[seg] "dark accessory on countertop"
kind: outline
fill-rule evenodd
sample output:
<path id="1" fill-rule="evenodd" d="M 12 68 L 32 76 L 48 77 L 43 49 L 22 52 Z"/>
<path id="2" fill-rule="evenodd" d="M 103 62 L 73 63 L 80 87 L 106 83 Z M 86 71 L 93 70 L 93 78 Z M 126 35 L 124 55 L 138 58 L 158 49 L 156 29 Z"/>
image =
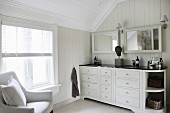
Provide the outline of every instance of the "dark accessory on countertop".
<path id="1" fill-rule="evenodd" d="M 139 67 L 139 60 L 138 55 L 135 63 L 136 67 Z"/>
<path id="2" fill-rule="evenodd" d="M 101 65 L 101 60 L 99 60 L 95 55 L 94 61 L 94 65 L 98 66 Z"/>
<path id="3" fill-rule="evenodd" d="M 76 98 L 76 96 L 79 96 L 79 91 L 77 77 L 77 73 L 75 67 L 73 67 L 71 75 L 72 87 L 72 97 Z"/>
<path id="4" fill-rule="evenodd" d="M 120 58 L 122 49 L 120 46 L 116 46 L 115 49 L 115 51 L 118 57 L 119 56 Z"/>
<path id="5" fill-rule="evenodd" d="M 123 59 L 118 58 L 116 59 L 115 60 L 115 67 L 117 67 L 118 68 L 123 66 Z"/>
<path id="6" fill-rule="evenodd" d="M 135 60 L 132 60 L 132 65 L 135 66 Z"/>

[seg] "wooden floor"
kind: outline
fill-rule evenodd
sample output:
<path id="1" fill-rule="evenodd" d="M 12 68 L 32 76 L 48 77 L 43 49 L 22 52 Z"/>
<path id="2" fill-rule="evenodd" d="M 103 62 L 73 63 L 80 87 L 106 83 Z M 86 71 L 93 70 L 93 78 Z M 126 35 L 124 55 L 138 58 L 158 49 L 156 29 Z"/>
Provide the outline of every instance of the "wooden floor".
<path id="1" fill-rule="evenodd" d="M 78 100 L 70 104 L 63 106 L 65 107 L 58 108 L 54 108 L 54 113 L 133 113 L 132 111 L 125 109 L 117 107 L 111 105 L 105 104 L 98 102 L 90 100 L 80 100 L 82 99 Z"/>

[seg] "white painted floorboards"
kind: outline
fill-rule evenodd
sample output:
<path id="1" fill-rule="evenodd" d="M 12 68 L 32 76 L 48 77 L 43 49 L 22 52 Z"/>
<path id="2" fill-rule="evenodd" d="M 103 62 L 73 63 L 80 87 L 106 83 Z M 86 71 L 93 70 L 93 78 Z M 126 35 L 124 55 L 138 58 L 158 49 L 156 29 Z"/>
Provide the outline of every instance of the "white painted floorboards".
<path id="1" fill-rule="evenodd" d="M 54 113 L 133 113 L 132 111 L 125 109 L 117 107 L 111 105 L 105 104 L 98 102 L 90 100 L 85 100 L 79 99 L 81 100 L 78 100 L 72 103 L 59 108 L 54 108 Z"/>

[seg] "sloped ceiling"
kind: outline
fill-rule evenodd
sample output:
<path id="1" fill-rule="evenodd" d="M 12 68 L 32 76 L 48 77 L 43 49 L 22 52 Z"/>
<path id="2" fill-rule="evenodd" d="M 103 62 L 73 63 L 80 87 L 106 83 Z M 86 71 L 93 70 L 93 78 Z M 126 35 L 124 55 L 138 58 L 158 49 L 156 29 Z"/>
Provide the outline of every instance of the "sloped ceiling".
<path id="1" fill-rule="evenodd" d="M 0 2 L 1 4 L 10 5 L 8 4 L 13 5 L 19 7 L 24 7 L 28 9 L 28 7 L 33 10 L 40 11 L 47 15 L 51 15 L 55 16 L 56 20 L 58 25 L 61 26 L 78 29 L 91 32 L 95 31 L 98 27 L 104 20 L 109 14 L 116 5 L 120 2 L 124 1 L 126 0 L 0 0 Z"/>

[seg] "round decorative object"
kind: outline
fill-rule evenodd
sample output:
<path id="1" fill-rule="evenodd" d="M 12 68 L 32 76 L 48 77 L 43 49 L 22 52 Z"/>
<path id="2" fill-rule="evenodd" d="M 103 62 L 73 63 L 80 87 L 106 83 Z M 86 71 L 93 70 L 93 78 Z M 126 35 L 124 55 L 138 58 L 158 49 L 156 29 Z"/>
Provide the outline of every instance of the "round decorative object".
<path id="1" fill-rule="evenodd" d="M 120 46 L 116 46 L 115 49 L 115 51 L 118 57 L 119 56 L 120 58 L 122 49 Z"/>

